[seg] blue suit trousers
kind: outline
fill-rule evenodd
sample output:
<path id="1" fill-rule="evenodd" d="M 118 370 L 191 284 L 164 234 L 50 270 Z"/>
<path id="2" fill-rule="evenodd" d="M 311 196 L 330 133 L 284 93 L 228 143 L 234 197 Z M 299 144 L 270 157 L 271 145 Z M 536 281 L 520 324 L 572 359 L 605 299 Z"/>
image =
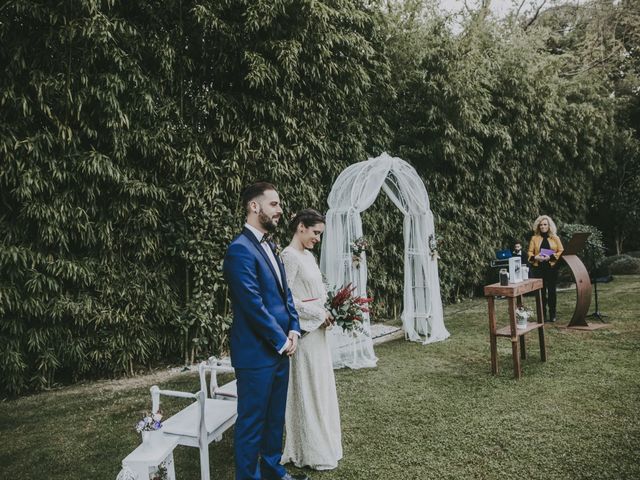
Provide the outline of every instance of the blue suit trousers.
<path id="1" fill-rule="evenodd" d="M 276 480 L 285 475 L 286 470 L 280 465 L 290 363 L 289 356 L 281 356 L 275 365 L 259 368 L 236 368 L 238 399 L 238 415 L 235 427 L 235 452 L 236 480 Z"/>

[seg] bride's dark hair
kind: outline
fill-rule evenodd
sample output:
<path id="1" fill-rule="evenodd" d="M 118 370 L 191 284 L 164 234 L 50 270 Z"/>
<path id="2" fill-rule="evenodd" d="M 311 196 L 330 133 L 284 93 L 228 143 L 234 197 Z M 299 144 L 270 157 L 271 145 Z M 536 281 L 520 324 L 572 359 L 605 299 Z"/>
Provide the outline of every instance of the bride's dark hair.
<path id="1" fill-rule="evenodd" d="M 295 233 L 297 229 L 299 224 L 301 223 L 307 228 L 308 228 L 319 223 L 325 223 L 325 217 L 319 212 L 313 209 L 303 209 L 296 213 L 290 221 L 289 224 L 289 229 L 291 233 Z"/>

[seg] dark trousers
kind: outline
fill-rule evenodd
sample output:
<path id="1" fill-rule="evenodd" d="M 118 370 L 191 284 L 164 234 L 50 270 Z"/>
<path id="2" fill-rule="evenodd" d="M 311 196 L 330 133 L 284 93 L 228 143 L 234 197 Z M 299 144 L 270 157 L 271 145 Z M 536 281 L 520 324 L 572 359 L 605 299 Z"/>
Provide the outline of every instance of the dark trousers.
<path id="1" fill-rule="evenodd" d="M 281 478 L 287 472 L 280 464 L 289 373 L 289 357 L 285 355 L 274 366 L 252 369 L 236 369 L 238 396 L 238 415 L 235 426 L 235 460 L 237 480 L 257 480 L 261 479 L 272 480 Z"/>
<path id="2" fill-rule="evenodd" d="M 552 319 L 556 317 L 556 309 L 557 297 L 556 292 L 558 276 L 558 270 L 557 266 L 552 267 L 546 261 L 537 267 L 533 267 L 532 272 L 534 278 L 541 278 L 543 282 L 542 294 L 543 304 L 546 319 Z"/>

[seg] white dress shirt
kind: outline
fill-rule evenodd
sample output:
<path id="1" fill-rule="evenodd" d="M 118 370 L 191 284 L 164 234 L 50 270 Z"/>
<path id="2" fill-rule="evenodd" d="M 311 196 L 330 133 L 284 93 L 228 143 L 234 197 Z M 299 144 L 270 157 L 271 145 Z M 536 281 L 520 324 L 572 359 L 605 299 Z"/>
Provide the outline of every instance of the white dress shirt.
<path id="1" fill-rule="evenodd" d="M 280 271 L 279 266 L 276 259 L 273 251 L 267 242 L 261 242 L 265 234 L 254 227 L 246 223 L 245 228 L 249 229 L 256 237 L 260 243 L 261 246 L 266 253 L 276 273 L 277 278 L 280 285 L 282 288 L 282 280 Z"/>

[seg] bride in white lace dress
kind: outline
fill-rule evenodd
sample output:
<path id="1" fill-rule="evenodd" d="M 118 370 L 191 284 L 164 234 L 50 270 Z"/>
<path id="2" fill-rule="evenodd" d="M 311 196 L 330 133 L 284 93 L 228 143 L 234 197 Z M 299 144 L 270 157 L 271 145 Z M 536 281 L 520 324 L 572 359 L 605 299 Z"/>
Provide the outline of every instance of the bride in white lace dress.
<path id="1" fill-rule="evenodd" d="M 327 470 L 335 468 L 342 455 L 340 417 L 331 355 L 325 329 L 331 325 L 332 317 L 325 309 L 326 293 L 317 261 L 311 251 L 324 230 L 324 217 L 315 210 L 307 209 L 297 213 L 289 225 L 294 235 L 291 242 L 281 253 L 288 281 L 299 317 L 303 334 L 297 350 L 291 361 L 285 425 L 286 429 L 285 446 L 281 463 L 292 463 L 299 467 L 306 466 L 318 470 Z"/>

